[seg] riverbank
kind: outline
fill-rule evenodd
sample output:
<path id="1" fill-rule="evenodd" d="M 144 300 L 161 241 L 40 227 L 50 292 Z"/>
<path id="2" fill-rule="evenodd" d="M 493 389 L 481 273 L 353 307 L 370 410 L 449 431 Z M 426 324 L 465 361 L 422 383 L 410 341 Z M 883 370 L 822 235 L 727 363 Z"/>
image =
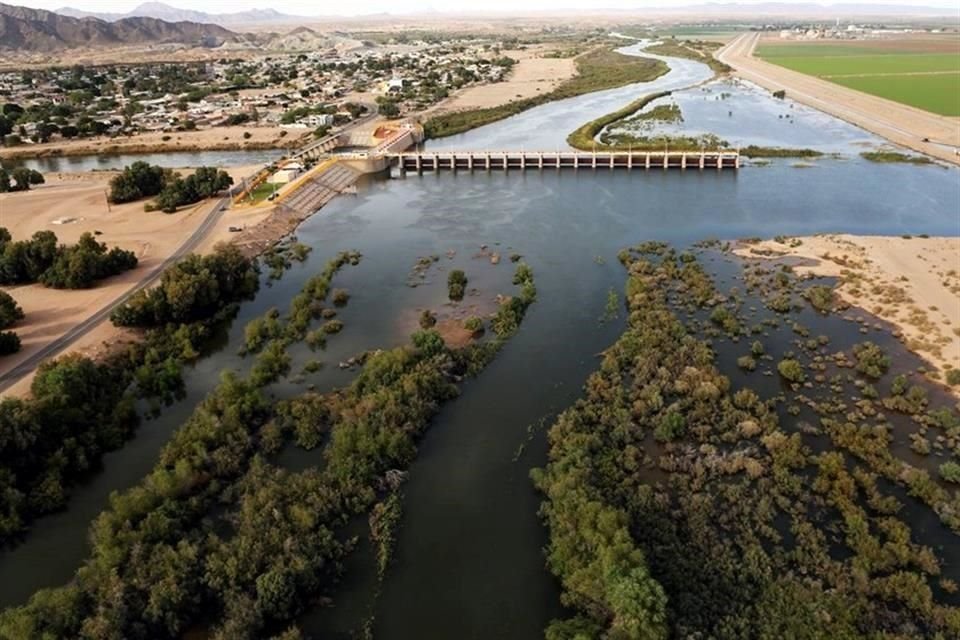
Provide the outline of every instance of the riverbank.
<path id="1" fill-rule="evenodd" d="M 423 122 L 426 138 L 439 138 L 459 134 L 481 126 L 495 122 L 550 102 L 642 82 L 649 82 L 666 74 L 670 69 L 665 62 L 653 58 L 626 55 L 610 49 L 595 49 L 575 58 L 577 74 L 561 84 L 552 91 L 493 107 L 466 110 L 432 117 Z"/>
<path id="2" fill-rule="evenodd" d="M 960 369 L 960 237 L 863 236 L 840 234 L 808 236 L 747 244 L 734 250 L 738 256 L 753 259 L 789 260 L 797 273 L 838 278 L 837 295 L 852 306 L 862 308 L 897 327 L 896 336 L 913 352 L 930 362 L 943 380 L 950 370 Z"/>
<path id="3" fill-rule="evenodd" d="M 715 54 L 719 60 L 733 67 L 737 75 L 772 91 L 785 90 L 789 98 L 820 110 L 885 138 L 894 143 L 954 164 L 960 164 L 960 127 L 956 118 L 940 116 L 857 91 L 760 60 L 752 56 L 760 34 L 749 34 L 740 37 Z"/>
<path id="4" fill-rule="evenodd" d="M 556 89 L 559 85 L 573 77 L 577 71 L 574 57 L 553 57 L 557 53 L 555 49 L 547 47 L 532 47 L 525 50 L 504 50 L 501 54 L 517 61 L 504 81 L 471 86 L 455 92 L 448 98 L 418 114 L 420 118 L 430 118 L 454 112 L 500 107 L 512 101 L 529 99 L 541 93 L 548 93 Z"/>
<path id="5" fill-rule="evenodd" d="M 275 127 L 233 126 L 196 131 L 144 133 L 129 137 L 104 137 L 0 148 L 0 160 L 19 160 L 31 158 L 66 157 L 102 155 L 213 151 L 254 151 L 297 147 L 305 137 L 312 135 L 309 131 L 289 130 Z"/>

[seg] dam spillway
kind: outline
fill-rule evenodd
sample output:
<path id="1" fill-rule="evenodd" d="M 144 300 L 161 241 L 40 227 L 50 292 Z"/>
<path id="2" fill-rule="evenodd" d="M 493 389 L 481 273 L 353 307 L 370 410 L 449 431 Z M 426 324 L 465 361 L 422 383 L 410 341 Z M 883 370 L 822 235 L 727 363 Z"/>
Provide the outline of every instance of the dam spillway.
<path id="1" fill-rule="evenodd" d="M 418 173 L 448 171 L 497 170 L 505 171 L 516 170 L 583 169 L 636 170 L 676 169 L 709 170 L 739 169 L 741 156 L 738 151 L 676 152 L 665 151 L 651 152 L 581 152 L 577 151 L 543 152 L 506 151 L 502 152 L 434 152 L 389 154 L 390 162 L 396 165 L 401 173 L 412 172 Z"/>

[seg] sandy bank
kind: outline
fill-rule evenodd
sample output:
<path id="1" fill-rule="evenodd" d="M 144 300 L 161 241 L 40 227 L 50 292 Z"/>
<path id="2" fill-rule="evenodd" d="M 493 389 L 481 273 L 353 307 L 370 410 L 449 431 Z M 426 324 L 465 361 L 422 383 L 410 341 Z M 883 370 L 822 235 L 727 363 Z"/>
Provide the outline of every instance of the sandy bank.
<path id="1" fill-rule="evenodd" d="M 140 262 L 136 269 L 100 282 L 96 287 L 84 290 L 55 290 L 36 284 L 2 288 L 13 296 L 24 310 L 27 317 L 12 328 L 22 338 L 21 352 L 0 359 L 0 372 L 8 371 L 97 312 L 121 295 L 129 291 L 180 247 L 190 237 L 216 205 L 217 200 L 208 200 L 170 214 L 143 211 L 144 201 L 107 206 L 106 197 L 109 179 L 116 172 L 90 172 L 83 174 L 47 175 L 48 183 L 25 193 L 0 194 L 0 226 L 7 228 L 15 240 L 28 238 L 38 230 L 51 230 L 65 244 L 74 244 L 82 233 L 99 231 L 98 240 L 110 246 L 118 246 L 135 252 Z M 115 327 L 107 320 L 79 338 L 59 355 L 75 351 L 96 358 L 121 342 L 137 339 L 136 333 Z M 208 253 L 217 242 L 230 240 L 229 226 L 256 223 L 256 215 L 244 214 L 235 219 L 230 211 L 213 226 L 197 250 Z M 30 374 L 5 391 L 3 395 L 17 396 L 28 393 L 33 374 Z M 258 166 L 228 168 L 236 181 L 253 173 Z"/>
<path id="2" fill-rule="evenodd" d="M 105 137 L 27 145 L 0 149 L 0 158 L 10 159 L 39 157 L 158 153 L 165 152 L 178 152 L 281 149 L 297 147 L 301 138 L 311 132 L 272 127 L 236 126 L 188 132 L 155 132 L 139 134 L 134 136 L 113 138 Z M 244 137 L 246 133 L 250 134 L 249 138 Z"/>
<path id="3" fill-rule="evenodd" d="M 563 82 L 576 74 L 576 66 L 573 58 L 547 58 L 543 56 L 553 49 L 549 47 L 533 47 L 525 50 L 505 50 L 501 54 L 517 61 L 507 78 L 501 82 L 472 86 L 456 92 L 445 100 L 419 114 L 422 117 L 433 116 L 443 113 L 472 109 L 496 107 L 512 101 L 529 98 L 542 93 L 549 93 Z"/>
<path id="4" fill-rule="evenodd" d="M 793 247 L 771 240 L 739 248 L 735 252 L 742 257 L 759 258 L 757 251 L 805 259 L 806 265 L 794 268 L 797 272 L 839 278 L 837 293 L 843 300 L 868 311 L 896 326 L 901 340 L 909 349 L 927 360 L 943 375 L 947 370 L 960 368 L 960 237 L 938 238 L 832 235 L 800 237 L 801 245 Z"/>

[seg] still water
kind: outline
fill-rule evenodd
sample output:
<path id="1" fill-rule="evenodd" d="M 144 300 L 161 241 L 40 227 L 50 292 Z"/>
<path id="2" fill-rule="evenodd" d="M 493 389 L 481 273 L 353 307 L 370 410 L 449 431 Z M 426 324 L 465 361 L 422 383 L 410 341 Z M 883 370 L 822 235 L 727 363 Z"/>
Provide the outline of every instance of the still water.
<path id="1" fill-rule="evenodd" d="M 167 168 L 176 168 L 205 166 L 228 167 L 268 164 L 287 154 L 285 150 L 274 149 L 270 150 L 205 151 L 139 154 L 127 154 L 49 157 L 25 159 L 15 163 L 46 173 L 63 172 L 79 172 L 122 169 L 135 161 L 141 161 Z"/>
<path id="2" fill-rule="evenodd" d="M 425 437 L 404 489 L 404 516 L 394 562 L 380 586 L 361 557 L 331 607 L 311 610 L 300 621 L 305 631 L 326 637 L 348 637 L 372 613 L 376 638 L 539 638 L 548 619 L 560 615 L 557 586 L 544 567 L 545 532 L 536 515 L 539 500 L 528 479 L 529 468 L 544 464 L 546 444 L 540 425 L 574 401 L 599 355 L 622 331 L 622 321 L 600 322 L 609 289 L 622 290 L 624 275 L 615 255 L 622 248 L 650 238 L 685 244 L 710 236 L 725 238 L 825 232 L 960 235 L 960 171 L 936 166 L 874 165 L 853 156 L 845 160 L 827 159 L 801 170 L 784 160 L 735 172 L 636 172 L 450 173 L 391 179 L 382 175 L 362 182 L 357 195 L 338 198 L 298 228 L 298 240 L 314 248 L 310 258 L 244 305 L 215 350 L 186 375 L 189 396 L 140 428 L 135 440 L 105 458 L 104 470 L 74 491 L 67 510 L 37 521 L 25 543 L 0 555 L 0 607 L 23 603 L 35 589 L 66 583 L 86 555 L 86 531 L 94 516 L 107 505 L 109 492 L 131 486 L 151 468 L 163 443 L 226 369 L 245 369 L 251 362 L 237 356 L 245 322 L 275 306 L 284 311 L 305 280 L 340 250 L 356 249 L 365 254 L 361 265 L 344 269 L 334 283 L 351 291 L 351 301 L 341 314 L 346 327 L 319 356 L 327 366 L 304 380 L 322 391 L 348 383 L 353 374 L 334 365 L 363 350 L 402 344 L 418 309 L 439 306 L 445 297 L 446 272 L 456 267 L 486 279 L 491 269 L 504 272 L 490 281 L 509 280 L 509 260 L 494 267 L 473 257 L 482 243 L 507 255 L 520 252 L 535 271 L 538 296 L 519 333 L 479 377 L 465 383 L 462 396 L 443 408 Z M 553 103 L 455 138 L 431 143 L 429 148 L 555 148 L 578 124 L 616 108 L 651 87 L 639 86 Z M 447 253 L 421 288 L 407 287 L 408 274 L 419 256 Z M 674 60 L 676 88 L 703 78 L 699 63 Z M 296 351 L 294 371 L 310 356 Z M 273 391 L 288 394 L 295 385 L 284 382 Z M 744 127 L 749 127 L 749 102 L 744 102 Z"/>

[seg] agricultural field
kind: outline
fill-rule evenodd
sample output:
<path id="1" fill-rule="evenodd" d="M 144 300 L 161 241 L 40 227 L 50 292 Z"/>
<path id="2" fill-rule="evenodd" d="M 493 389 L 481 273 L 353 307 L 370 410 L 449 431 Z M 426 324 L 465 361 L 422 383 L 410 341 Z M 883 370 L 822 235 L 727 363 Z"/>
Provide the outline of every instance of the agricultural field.
<path id="1" fill-rule="evenodd" d="M 960 39 L 955 37 L 900 41 L 805 42 L 763 43 L 756 51 L 757 57 L 786 68 L 822 78 L 850 88 L 946 116 L 960 116 Z"/>

